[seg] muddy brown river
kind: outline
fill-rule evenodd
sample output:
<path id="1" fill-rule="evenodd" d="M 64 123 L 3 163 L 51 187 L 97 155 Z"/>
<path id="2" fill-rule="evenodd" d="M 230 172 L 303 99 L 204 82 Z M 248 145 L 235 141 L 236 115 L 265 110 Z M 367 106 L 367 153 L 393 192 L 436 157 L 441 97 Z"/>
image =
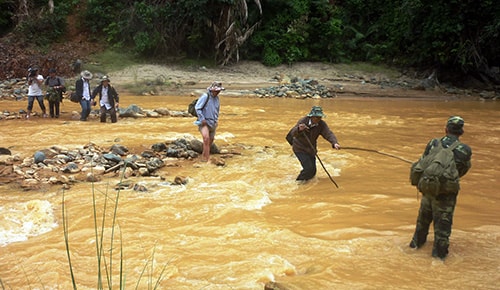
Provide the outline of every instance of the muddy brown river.
<path id="1" fill-rule="evenodd" d="M 147 193 L 123 189 L 119 194 L 114 243 L 110 243 L 112 204 L 118 192 L 113 189 L 118 179 L 108 178 L 94 184 L 80 182 L 64 192 L 72 265 L 77 289 L 98 289 L 98 278 L 93 202 L 95 195 L 99 229 L 107 193 L 108 197 L 104 235 L 105 264 L 112 267 L 112 281 L 104 279 L 104 288 L 119 289 L 119 265 L 122 260 L 127 289 L 156 289 L 263 289 L 266 282 L 277 281 L 292 289 L 498 289 L 500 280 L 499 155 L 497 151 L 500 144 L 500 102 L 407 100 L 378 98 L 302 100 L 232 97 L 221 95 L 221 115 L 215 143 L 220 146 L 239 146 L 241 154 L 227 159 L 224 167 L 192 161 L 181 162 L 179 167 L 163 167 L 160 174 L 172 179 L 176 176 L 188 176 L 189 182 L 182 186 L 170 185 L 156 177 L 133 178 L 148 188 Z M 289 128 L 301 117 L 308 113 L 312 105 L 321 105 L 327 115 L 325 119 L 343 146 L 371 149 L 413 161 L 420 156 L 430 138 L 442 136 L 446 119 L 451 115 L 461 115 L 466 121 L 461 141 L 473 147 L 472 168 L 462 181 L 455 214 L 449 257 L 443 262 L 431 257 L 433 235 L 432 230 L 427 244 L 419 250 L 410 249 L 408 245 L 413 233 L 419 205 L 416 189 L 408 182 L 409 164 L 403 160 L 372 152 L 347 149 L 336 151 L 324 140 L 319 140 L 319 157 L 340 188 L 335 187 L 318 162 L 318 175 L 307 184 L 298 185 L 294 180 L 301 168 L 284 138 Z M 25 192 L 12 185 L 2 185 L 0 189 L 0 284 L 6 289 L 73 289 L 63 233 L 62 188 L 55 186 L 46 190 Z M 192 118 L 120 118 L 116 124 L 70 120 L 71 112 L 80 110 L 76 104 L 65 102 L 61 119 L 8 120 L 0 122 L 0 147 L 9 147 L 12 153 L 28 157 L 38 150 L 57 145 L 73 148 L 92 142 L 104 148 L 119 143 L 139 153 L 157 143 L 185 136 L 200 137 Z M 141 96 L 123 96 L 120 103 L 123 108 L 133 103 L 148 109 L 163 107 L 185 111 L 191 97 Z M 17 111 L 26 107 L 25 103 L 0 101 L 0 109 Z"/>

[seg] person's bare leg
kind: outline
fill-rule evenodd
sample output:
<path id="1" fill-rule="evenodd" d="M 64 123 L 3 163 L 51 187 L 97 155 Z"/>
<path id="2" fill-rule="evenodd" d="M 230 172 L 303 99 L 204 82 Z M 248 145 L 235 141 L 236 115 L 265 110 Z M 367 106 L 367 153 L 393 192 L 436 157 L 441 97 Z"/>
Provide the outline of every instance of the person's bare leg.
<path id="1" fill-rule="evenodd" d="M 209 162 L 211 142 L 213 142 L 210 137 L 209 129 L 207 125 L 206 125 L 201 128 L 201 132 L 203 140 L 203 144 L 202 161 L 205 162 Z"/>

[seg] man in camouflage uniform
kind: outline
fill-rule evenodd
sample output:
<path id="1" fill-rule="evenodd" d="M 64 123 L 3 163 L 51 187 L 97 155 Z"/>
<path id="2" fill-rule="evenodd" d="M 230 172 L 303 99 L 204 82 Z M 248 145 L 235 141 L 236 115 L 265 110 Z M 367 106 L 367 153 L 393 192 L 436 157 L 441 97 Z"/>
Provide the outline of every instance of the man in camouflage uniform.
<path id="1" fill-rule="evenodd" d="M 426 241 L 429 230 L 430 223 L 434 221 L 434 240 L 432 256 L 444 260 L 448 254 L 449 238 L 451 234 L 453 217 L 458 192 L 447 194 L 441 194 L 435 197 L 422 196 L 415 232 L 409 246 L 412 248 L 420 248 Z M 452 116 L 447 121 L 445 129 L 446 135 L 440 139 L 443 148 L 447 148 L 456 141 L 463 133 L 464 120 L 458 116 Z M 471 157 L 472 153 L 471 149 L 467 144 L 460 143 L 453 151 L 457 169 L 460 177 L 464 176 L 471 167 Z M 427 156 L 433 147 L 438 146 L 437 139 L 433 139 L 427 145 L 422 157 Z"/>

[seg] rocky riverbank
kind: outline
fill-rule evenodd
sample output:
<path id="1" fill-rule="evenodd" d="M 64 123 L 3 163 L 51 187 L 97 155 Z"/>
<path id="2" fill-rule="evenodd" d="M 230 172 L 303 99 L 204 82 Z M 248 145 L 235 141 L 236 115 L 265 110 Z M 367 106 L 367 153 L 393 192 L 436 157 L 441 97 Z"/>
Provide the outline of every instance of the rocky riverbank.
<path id="1" fill-rule="evenodd" d="M 77 148 L 68 148 L 61 146 L 52 146 L 36 152 L 31 156 L 24 157 L 17 154 L 11 155 L 10 149 L 0 148 L 0 184 L 8 184 L 16 186 L 25 191 L 36 190 L 53 186 L 59 186 L 63 189 L 68 189 L 77 182 L 99 182 L 105 177 L 123 177 L 124 181 L 116 185 L 116 189 L 132 189 L 142 191 L 147 191 L 146 186 L 128 180 L 132 177 L 158 177 L 160 183 L 180 185 L 188 183 L 188 177 L 176 176 L 168 182 L 168 177 L 159 174 L 159 170 L 164 167 L 175 167 L 180 166 L 179 161 L 194 161 L 202 151 L 202 142 L 194 138 L 189 139 L 178 139 L 170 142 L 152 144 L 150 150 L 145 150 L 141 152 L 132 152 L 125 146 L 116 144 L 108 148 L 102 148 L 95 144 L 90 143 Z M 211 154 L 218 154 L 210 160 L 215 166 L 225 166 L 224 159 L 241 153 L 234 149 L 222 148 L 212 145 Z"/>
<path id="2" fill-rule="evenodd" d="M 199 95 L 214 79 L 222 81 L 226 89 L 225 94 L 238 96 L 265 97 L 318 98 L 353 97 L 427 98 L 432 99 L 462 99 L 495 100 L 500 97 L 500 92 L 479 88 L 459 88 L 439 82 L 436 76 L 424 77 L 393 71 L 375 70 L 370 72 L 354 69 L 349 66 L 319 63 L 300 63 L 290 66 L 266 67 L 257 62 L 243 61 L 231 66 L 210 68 L 193 66 L 165 65 L 135 65 L 119 71 L 107 73 L 113 85 L 118 88 L 119 94 L 131 94 L 150 95 Z M 25 78 L 11 78 L 0 82 L 0 100 L 22 100 L 26 98 L 28 88 Z M 68 77 L 66 83 L 69 89 L 74 83 L 75 77 Z M 98 78 L 103 72 L 96 72 L 92 85 L 98 85 Z M 134 92 L 139 88 L 141 92 Z"/>

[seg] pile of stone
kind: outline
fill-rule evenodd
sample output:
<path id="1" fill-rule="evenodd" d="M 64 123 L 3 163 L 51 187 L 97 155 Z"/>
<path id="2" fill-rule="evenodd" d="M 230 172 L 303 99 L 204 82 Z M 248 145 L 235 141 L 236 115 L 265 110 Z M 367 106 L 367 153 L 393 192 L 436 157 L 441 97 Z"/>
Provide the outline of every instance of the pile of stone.
<path id="1" fill-rule="evenodd" d="M 310 79 L 304 80 L 295 78 L 287 82 L 282 83 L 278 86 L 274 86 L 266 88 L 260 88 L 253 91 L 256 95 L 264 98 L 267 97 L 272 97 L 295 98 L 301 99 L 310 98 L 332 98 L 336 96 L 335 91 L 323 85 L 320 85 L 317 80 Z"/>
<path id="2" fill-rule="evenodd" d="M 202 142 L 194 138 L 190 140 L 178 139 L 169 143 L 157 143 L 152 145 L 150 150 L 146 150 L 138 154 L 131 153 L 124 145 L 114 145 L 107 149 L 101 148 L 92 142 L 80 148 L 70 149 L 60 146 L 54 146 L 35 152 L 32 157 L 22 158 L 18 155 L 12 155 L 8 149 L 0 152 L 0 184 L 14 183 L 19 185 L 23 190 L 30 190 L 39 189 L 53 185 L 61 185 L 65 189 L 69 189 L 75 182 L 99 182 L 103 176 L 114 177 L 122 177 L 126 179 L 131 177 L 158 176 L 158 170 L 165 166 L 178 166 L 176 161 L 180 159 L 195 159 L 202 151 Z M 175 179 L 175 183 L 182 184 L 187 182 L 186 178 L 179 177 Z M 221 152 L 214 144 L 210 151 L 214 154 Z M 219 166 L 225 166 L 224 160 L 220 159 L 214 163 Z"/>
<path id="3" fill-rule="evenodd" d="M 28 87 L 27 82 L 25 78 L 19 79 L 21 78 L 12 78 L 14 79 L 5 80 L 0 82 L 0 99 L 10 100 L 14 100 L 18 101 L 22 99 L 27 96 L 28 91 Z"/>

